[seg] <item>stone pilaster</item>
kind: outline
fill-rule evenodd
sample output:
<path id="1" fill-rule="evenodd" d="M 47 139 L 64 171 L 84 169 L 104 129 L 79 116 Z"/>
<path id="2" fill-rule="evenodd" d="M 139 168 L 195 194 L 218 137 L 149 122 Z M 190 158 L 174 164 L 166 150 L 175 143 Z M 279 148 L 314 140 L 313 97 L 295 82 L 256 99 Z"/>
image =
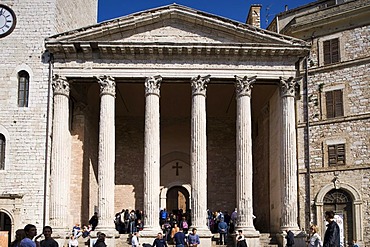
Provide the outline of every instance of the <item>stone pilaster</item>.
<path id="1" fill-rule="evenodd" d="M 144 229 L 141 234 L 146 238 L 153 238 L 161 231 L 159 223 L 159 205 L 160 183 L 160 117 L 159 110 L 160 88 L 162 77 L 160 76 L 147 77 L 145 81 L 145 96 L 146 100 L 145 109 L 144 155 L 144 223 L 145 221 Z M 150 244 L 152 244 L 151 240 Z"/>
<path id="2" fill-rule="evenodd" d="M 281 230 L 283 231 L 287 230 L 298 231 L 299 230 L 298 223 L 298 206 L 297 166 L 296 153 L 297 149 L 296 142 L 296 133 L 295 100 L 295 92 L 296 82 L 293 77 L 286 79 L 280 78 L 281 99 L 282 109 L 282 128 L 281 147 L 282 151 L 281 156 L 281 169 L 282 201 L 281 224 Z"/>
<path id="3" fill-rule="evenodd" d="M 67 79 L 58 75 L 53 76 L 52 86 L 54 95 L 53 112 L 53 123 L 51 161 L 50 193 L 50 224 L 53 228 L 54 232 L 54 237 L 59 238 L 64 238 L 70 227 L 69 223 L 69 203 L 70 199 L 69 194 L 70 177 L 71 147 L 71 136 L 69 130 L 69 97 L 70 89 Z"/>
<path id="4" fill-rule="evenodd" d="M 113 220 L 115 214 L 114 209 L 115 172 L 115 96 L 116 84 L 114 78 L 107 76 L 96 77 L 100 86 L 100 96 L 101 100 L 100 105 L 99 139 L 98 168 L 98 184 L 99 188 L 98 197 L 98 207 L 99 223 L 95 231 L 100 231 L 105 233 L 109 236 L 115 233 L 115 228 L 112 218 Z"/>
<path id="5" fill-rule="evenodd" d="M 192 198 L 191 202 L 192 210 L 192 227 L 196 227 L 200 236 L 207 237 L 210 233 L 210 232 L 207 226 L 207 145 L 206 141 L 207 137 L 206 132 L 206 88 L 210 79 L 210 75 L 203 77 L 199 76 L 191 79 L 192 93 L 191 124 L 191 149 L 190 153 Z"/>
<path id="6" fill-rule="evenodd" d="M 251 90 L 256 80 L 256 76 L 248 78 L 247 76 L 242 77 L 235 76 L 236 80 L 235 87 L 236 85 L 236 97 L 237 105 L 236 114 L 237 112 L 236 121 L 236 199 L 238 216 L 236 230 L 243 230 L 244 235 L 245 235 L 250 246 L 259 246 L 259 232 L 255 230 L 253 223 L 253 190 L 252 183 L 253 179 L 252 174 L 253 174 L 252 153 L 252 133 L 251 110 Z"/>

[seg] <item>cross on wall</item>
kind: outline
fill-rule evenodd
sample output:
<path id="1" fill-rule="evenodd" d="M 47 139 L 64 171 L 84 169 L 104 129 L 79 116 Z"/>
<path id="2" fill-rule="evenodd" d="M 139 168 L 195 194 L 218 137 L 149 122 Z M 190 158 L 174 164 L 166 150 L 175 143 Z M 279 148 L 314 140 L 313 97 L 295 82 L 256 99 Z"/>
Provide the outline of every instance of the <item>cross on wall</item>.
<path id="1" fill-rule="evenodd" d="M 183 168 L 181 167 L 183 166 L 179 166 L 178 162 L 176 162 L 176 166 L 172 166 L 173 169 L 176 169 L 176 176 L 179 176 L 179 169 Z"/>

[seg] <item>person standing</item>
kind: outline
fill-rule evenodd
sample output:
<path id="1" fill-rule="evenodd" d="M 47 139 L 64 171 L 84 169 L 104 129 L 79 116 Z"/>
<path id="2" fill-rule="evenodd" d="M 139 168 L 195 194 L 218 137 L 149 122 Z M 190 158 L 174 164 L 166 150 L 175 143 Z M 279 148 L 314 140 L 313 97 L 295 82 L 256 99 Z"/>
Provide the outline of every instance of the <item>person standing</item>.
<path id="1" fill-rule="evenodd" d="M 22 241 L 21 240 L 20 247 L 33 247 L 40 246 L 37 244 L 36 246 L 36 242 L 32 240 L 37 234 L 37 230 L 35 225 L 29 224 L 28 224 L 24 227 L 24 231 L 26 236 Z"/>
<path id="2" fill-rule="evenodd" d="M 106 235 L 104 233 L 100 233 L 98 236 L 98 238 L 94 245 L 92 246 L 95 247 L 107 247 L 107 245 L 105 243 L 105 239 Z"/>
<path id="3" fill-rule="evenodd" d="M 94 231 L 98 224 L 98 213 L 96 212 L 94 212 L 94 215 L 90 218 L 89 223 L 90 224 L 92 225 L 92 231 Z"/>
<path id="4" fill-rule="evenodd" d="M 326 211 L 325 214 L 325 220 L 328 222 L 324 237 L 324 242 L 323 246 L 326 247 L 340 247 L 340 231 L 339 226 L 334 220 L 334 212 L 332 211 Z"/>
<path id="5" fill-rule="evenodd" d="M 247 247 L 247 243 L 243 234 L 242 230 L 238 230 L 237 236 L 236 237 L 237 247 Z"/>
<path id="6" fill-rule="evenodd" d="M 188 243 L 189 247 L 197 247 L 200 243 L 200 239 L 198 235 L 196 234 L 197 230 L 196 228 L 193 228 L 191 233 L 188 236 Z"/>
<path id="7" fill-rule="evenodd" d="M 220 236 L 220 240 L 219 244 L 221 245 L 225 244 L 226 245 L 227 234 L 228 232 L 228 227 L 227 223 L 223 220 L 221 220 L 218 225 L 218 231 Z"/>
<path id="8" fill-rule="evenodd" d="M 322 247 L 322 243 L 321 238 L 318 233 L 318 229 L 317 225 L 313 225 L 310 227 L 311 235 L 309 242 L 309 247 Z"/>
<path id="9" fill-rule="evenodd" d="M 179 229 L 179 231 L 175 233 L 173 238 L 175 243 L 176 247 L 184 247 L 185 245 L 185 241 L 186 237 L 182 229 Z"/>
<path id="10" fill-rule="evenodd" d="M 139 247 L 139 239 L 138 237 L 139 233 L 137 232 L 135 232 L 132 237 L 131 239 L 131 243 L 132 247 Z"/>
<path id="11" fill-rule="evenodd" d="M 162 233 L 158 233 L 156 238 L 153 243 L 152 247 L 167 247 L 167 243 L 166 242 L 163 238 L 163 237 Z"/>
<path id="12" fill-rule="evenodd" d="M 40 246 L 43 247 L 57 247 L 59 246 L 57 242 L 51 237 L 52 233 L 52 228 L 49 226 L 44 226 L 43 229 L 43 234 L 45 238 L 45 239 L 40 242 Z"/>
<path id="13" fill-rule="evenodd" d="M 25 233 L 24 229 L 18 229 L 15 234 L 15 240 L 11 243 L 10 247 L 20 247 L 21 240 L 22 241 L 25 237 Z"/>
<path id="14" fill-rule="evenodd" d="M 288 230 L 287 233 L 286 237 L 287 243 L 287 247 L 292 247 L 294 244 L 294 233 L 290 230 Z"/>

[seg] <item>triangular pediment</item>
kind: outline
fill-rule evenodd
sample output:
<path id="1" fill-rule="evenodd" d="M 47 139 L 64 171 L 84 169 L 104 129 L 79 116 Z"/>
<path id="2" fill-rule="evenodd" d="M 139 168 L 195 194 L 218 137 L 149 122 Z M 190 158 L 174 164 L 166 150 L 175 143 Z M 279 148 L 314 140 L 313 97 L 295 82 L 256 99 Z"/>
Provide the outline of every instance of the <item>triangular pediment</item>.
<path id="1" fill-rule="evenodd" d="M 121 43 L 138 43 L 142 44 L 149 43 L 164 44 L 171 43 L 222 44 L 253 44 L 258 45 L 265 44 L 289 46 L 294 45 L 305 45 L 303 41 L 293 38 L 281 35 L 228 19 L 196 10 L 176 4 L 145 11 L 104 22 L 91 26 L 59 34 L 51 37 L 47 39 L 46 43 L 65 42 L 111 42 L 114 44 Z"/>

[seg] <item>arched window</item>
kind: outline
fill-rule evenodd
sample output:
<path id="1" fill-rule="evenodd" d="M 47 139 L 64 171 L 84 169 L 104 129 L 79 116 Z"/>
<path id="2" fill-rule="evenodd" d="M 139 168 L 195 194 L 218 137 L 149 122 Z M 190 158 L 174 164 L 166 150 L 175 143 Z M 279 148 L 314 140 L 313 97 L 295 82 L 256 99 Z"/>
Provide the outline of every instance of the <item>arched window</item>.
<path id="1" fill-rule="evenodd" d="M 5 166 L 5 147 L 6 143 L 5 136 L 2 134 L 0 134 L 0 170 L 4 170 Z"/>
<path id="2" fill-rule="evenodd" d="M 21 107 L 28 107 L 28 103 L 29 87 L 29 74 L 25 71 L 23 70 L 18 73 L 18 106 Z"/>

